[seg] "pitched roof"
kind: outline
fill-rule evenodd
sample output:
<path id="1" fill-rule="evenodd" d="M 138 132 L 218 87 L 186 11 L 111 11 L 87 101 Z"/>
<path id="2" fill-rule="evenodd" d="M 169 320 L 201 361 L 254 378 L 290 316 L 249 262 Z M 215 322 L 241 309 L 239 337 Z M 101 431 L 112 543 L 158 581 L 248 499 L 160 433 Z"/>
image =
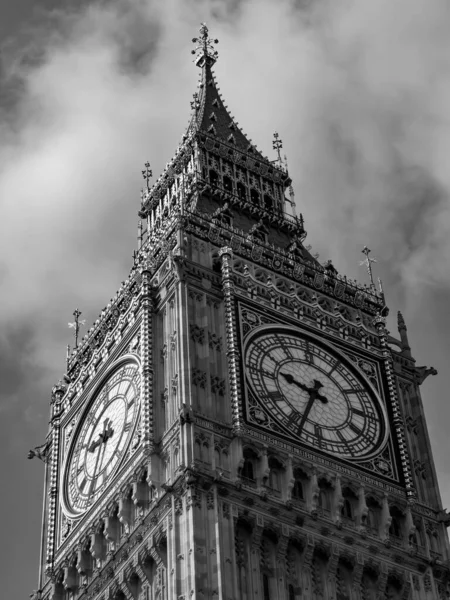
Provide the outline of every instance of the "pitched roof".
<path id="1" fill-rule="evenodd" d="M 251 152 L 256 159 L 271 164 L 270 160 L 259 152 L 249 138 L 245 135 L 229 112 L 227 107 L 222 98 L 212 68 L 218 55 L 213 46 L 218 41 L 209 39 L 208 28 L 203 23 L 200 29 L 201 37 L 193 40 L 198 43 L 197 49 L 192 52 L 197 54 L 195 62 L 202 70 L 199 84 L 200 94 L 194 94 L 193 115 L 188 128 L 188 134 L 201 131 L 216 136 L 220 141 L 230 145 L 243 152 Z"/>

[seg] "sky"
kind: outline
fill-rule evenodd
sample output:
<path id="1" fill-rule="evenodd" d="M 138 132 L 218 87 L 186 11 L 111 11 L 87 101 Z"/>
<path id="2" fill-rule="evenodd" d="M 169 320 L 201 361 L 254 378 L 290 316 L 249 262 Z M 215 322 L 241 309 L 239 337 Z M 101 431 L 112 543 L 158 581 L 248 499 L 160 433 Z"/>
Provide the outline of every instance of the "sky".
<path id="1" fill-rule="evenodd" d="M 66 345 L 73 342 L 67 324 L 78 307 L 90 326 L 130 271 L 137 233 L 137 215 L 144 164 L 148 159 L 157 177 L 174 153 L 189 121 L 191 95 L 196 91 L 199 73 L 190 54 L 201 21 L 207 21 L 212 37 L 218 37 L 219 60 L 214 68 L 223 98 L 244 131 L 264 154 L 276 159 L 271 144 L 274 131 L 279 133 L 292 177 L 298 211 L 304 216 L 308 242 L 323 261 L 330 258 L 340 273 L 367 282 L 361 250 L 365 244 L 373 251 L 375 276 L 382 278 L 390 313 L 388 327 L 396 337 L 396 310 L 403 311 L 416 364 L 434 366 L 440 374 L 424 381 L 422 394 L 444 505 L 450 507 L 450 438 L 447 431 L 450 414 L 446 382 L 450 351 L 448 307 L 450 300 L 450 119 L 450 7 L 445 0 L 277 0 L 183 0 L 124 0 L 69 2 L 18 0 L 0 5 L 0 444 L 2 493 L 0 497 L 4 543 L 0 552 L 0 578 L 5 599 L 25 598 L 37 586 L 44 465 L 38 460 L 26 461 L 27 451 L 43 442 L 48 428 L 50 388 L 64 374 Z"/>

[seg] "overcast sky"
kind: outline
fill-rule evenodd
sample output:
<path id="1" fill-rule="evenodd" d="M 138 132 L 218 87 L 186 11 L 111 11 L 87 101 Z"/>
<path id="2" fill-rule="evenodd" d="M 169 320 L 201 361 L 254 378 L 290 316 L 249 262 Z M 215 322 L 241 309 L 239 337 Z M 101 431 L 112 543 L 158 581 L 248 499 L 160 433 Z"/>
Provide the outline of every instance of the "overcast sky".
<path id="1" fill-rule="evenodd" d="M 390 315 L 389 329 L 396 336 L 396 312 L 403 311 L 417 365 L 433 365 L 440 373 L 423 384 L 422 392 L 444 503 L 450 505 L 449 424 L 450 414 L 446 378 L 450 348 L 448 309 L 450 298 L 450 119 L 450 9 L 447 0 L 301 0 L 208 2 L 195 0 L 81 2 L 69 10 L 59 1 L 16 0 L 0 6 L 1 65 L 0 112 L 0 271 L 1 293 L 0 330 L 0 435 L 3 491 L 0 495 L 3 535 L 0 570 L 4 598 L 24 599 L 37 584 L 42 495 L 43 463 L 26 459 L 27 451 L 45 440 L 51 387 L 64 372 L 66 344 L 71 341 L 67 324 L 77 306 L 90 325 L 128 274 L 134 249 L 142 165 L 149 159 L 156 176 L 172 156 L 187 125 L 199 74 L 189 54 L 201 20 L 207 22 L 212 36 L 219 38 L 220 58 L 214 69 L 225 101 L 242 128 L 264 153 L 275 159 L 270 143 L 275 130 L 282 138 L 294 184 L 298 209 L 304 215 L 309 242 L 324 261 L 330 257 L 340 273 L 367 281 L 361 250 L 366 243 L 376 258 L 375 273 L 383 279 Z"/>

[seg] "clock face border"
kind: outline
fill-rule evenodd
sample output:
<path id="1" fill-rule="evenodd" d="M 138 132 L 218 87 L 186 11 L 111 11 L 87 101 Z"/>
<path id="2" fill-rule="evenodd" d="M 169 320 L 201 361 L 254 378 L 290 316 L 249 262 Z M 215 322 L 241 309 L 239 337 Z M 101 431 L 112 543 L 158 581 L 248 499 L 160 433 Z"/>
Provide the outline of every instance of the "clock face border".
<path id="1" fill-rule="evenodd" d="M 386 406 L 382 396 L 361 370 L 357 368 L 345 354 L 345 350 L 312 332 L 296 325 L 281 321 L 273 321 L 255 326 L 246 333 L 243 332 L 242 310 L 244 306 L 248 309 L 262 315 L 260 308 L 252 307 L 240 303 L 240 344 L 242 353 L 241 370 L 244 395 L 244 417 L 247 425 L 265 433 L 270 433 L 270 428 L 249 420 L 249 404 L 250 394 L 255 398 L 255 393 L 248 381 L 247 369 L 245 361 L 248 346 L 252 341 L 265 333 L 276 332 L 281 332 L 291 335 L 295 335 L 304 340 L 309 340 L 314 344 L 338 359 L 352 374 L 355 378 L 364 383 L 366 393 L 370 395 L 372 401 L 375 405 L 381 420 L 381 432 L 373 450 L 368 452 L 361 456 L 350 457 L 324 449 L 300 440 L 297 436 L 290 435 L 284 426 L 280 424 L 281 431 L 272 431 L 273 434 L 281 437 L 293 445 L 301 447 L 331 458 L 345 461 L 351 464 L 363 463 L 372 460 L 383 452 L 390 438 L 389 419 Z M 266 413 L 276 422 L 276 417 L 267 409 Z M 266 313 L 263 319 L 268 319 Z"/>
<path id="2" fill-rule="evenodd" d="M 62 511 L 67 518 L 74 520 L 82 518 L 98 501 L 101 497 L 104 491 L 108 489 L 127 459 L 126 455 L 135 432 L 139 420 L 141 408 L 141 399 L 140 395 L 136 398 L 137 406 L 133 418 L 130 430 L 126 440 L 123 454 L 114 467 L 109 475 L 103 490 L 98 498 L 94 501 L 92 505 L 88 506 L 83 510 L 77 510 L 73 508 L 68 496 L 68 490 L 70 475 L 70 470 L 76 447 L 90 411 L 99 397 L 106 383 L 112 379 L 117 372 L 128 365 L 132 365 L 141 376 L 140 384 L 142 384 L 141 365 L 139 358 L 135 355 L 127 354 L 118 358 L 105 372 L 89 393 L 83 407 L 78 414 L 76 425 L 68 443 L 68 447 L 65 455 L 61 472 L 60 491 L 60 502 Z"/>

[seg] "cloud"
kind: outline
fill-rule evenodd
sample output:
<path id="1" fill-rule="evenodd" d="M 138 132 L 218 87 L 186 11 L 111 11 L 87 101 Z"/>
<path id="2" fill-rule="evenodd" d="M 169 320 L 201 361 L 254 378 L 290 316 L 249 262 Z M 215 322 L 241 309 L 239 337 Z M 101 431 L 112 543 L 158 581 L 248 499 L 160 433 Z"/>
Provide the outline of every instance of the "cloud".
<path id="1" fill-rule="evenodd" d="M 200 21 L 207 21 L 213 37 L 218 37 L 220 57 L 215 69 L 224 98 L 244 130 L 272 158 L 272 131 L 278 130 L 287 152 L 299 210 L 304 214 L 310 242 L 343 273 L 365 280 L 365 271 L 357 271 L 361 248 L 367 243 L 379 261 L 377 268 L 385 280 L 390 303 L 407 304 L 407 313 L 418 319 L 425 303 L 431 306 L 439 293 L 439 315 L 445 324 L 450 272 L 449 172 L 450 134 L 448 111 L 450 96 L 449 9 L 445 0 L 370 0 L 198 1 L 169 0 L 165 2 L 118 0 L 107 3 L 84 3 L 75 8 L 46 12 L 3 45 L 1 70 L 0 131 L 0 280 L 3 292 L 0 316 L 0 357 L 2 361 L 3 410 L 17 416 L 3 441 L 43 435 L 50 387 L 64 370 L 65 347 L 70 338 L 67 323 L 77 306 L 91 324 L 127 275 L 135 242 L 142 165 L 149 159 L 156 177 L 173 154 L 189 120 L 189 103 L 198 75 L 189 55 Z M 416 326 L 423 348 L 436 356 L 448 348 L 444 336 L 432 339 L 420 323 Z"/>

